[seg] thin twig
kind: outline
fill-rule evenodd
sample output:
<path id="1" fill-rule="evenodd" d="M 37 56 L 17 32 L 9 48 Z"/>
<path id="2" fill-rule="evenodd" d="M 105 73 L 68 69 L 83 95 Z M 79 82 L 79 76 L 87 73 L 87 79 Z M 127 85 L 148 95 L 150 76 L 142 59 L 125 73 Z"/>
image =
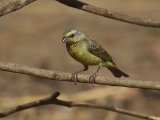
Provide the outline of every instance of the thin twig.
<path id="1" fill-rule="evenodd" d="M 31 108 L 40 106 L 53 104 L 62 106 L 71 107 L 78 107 L 93 108 L 98 109 L 107 110 L 123 114 L 139 118 L 150 120 L 160 120 L 160 117 L 157 117 L 143 114 L 130 111 L 118 108 L 119 107 L 115 107 L 111 105 L 103 105 L 87 103 L 81 103 L 66 101 L 57 99 L 57 98 L 60 94 L 59 92 L 55 92 L 54 94 L 49 97 L 39 100 L 25 104 L 16 106 L 7 110 L 5 110 L 1 112 L 0 113 L 0 118 L 2 118 L 10 115 L 17 112 Z"/>
<path id="2" fill-rule="evenodd" d="M 125 22 L 138 25 L 147 27 L 151 27 L 160 28 L 160 21 L 155 21 L 150 19 L 146 19 L 137 17 L 134 17 L 123 14 L 116 12 L 111 11 L 107 9 L 101 8 L 91 5 L 87 4 L 87 3 L 76 0 L 55 0 L 65 5 L 70 7 L 75 8 L 91 13 L 99 15 L 105 17 L 110 18 L 116 20 Z"/>
<path id="3" fill-rule="evenodd" d="M 37 0 L 0 0 L 0 17 L 4 15 L 15 11 L 22 8 L 27 5 Z"/>
<path id="4" fill-rule="evenodd" d="M 71 80 L 71 73 L 67 73 L 55 71 L 47 70 L 31 67 L 25 65 L 21 65 L 12 63 L 0 62 L 0 70 L 16 73 L 25 74 L 38 77 L 45 78 L 53 80 L 62 81 L 73 82 L 75 82 Z M 147 89 L 160 90 L 160 82 L 154 81 L 149 81 L 137 80 L 129 78 L 117 78 L 113 77 L 113 78 L 106 77 L 102 77 L 98 76 L 96 79 L 95 84 L 107 85 L 116 86 L 120 86 L 134 88 L 140 88 Z M 86 83 L 90 83 L 89 80 L 90 75 L 86 75 L 80 74 L 79 76 L 78 74 L 79 81 L 77 82 Z"/>

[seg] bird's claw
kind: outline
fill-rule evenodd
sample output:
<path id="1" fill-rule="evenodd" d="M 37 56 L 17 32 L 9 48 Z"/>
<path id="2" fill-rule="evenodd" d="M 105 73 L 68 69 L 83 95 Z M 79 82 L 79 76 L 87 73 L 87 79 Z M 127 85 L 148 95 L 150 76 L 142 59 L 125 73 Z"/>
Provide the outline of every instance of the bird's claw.
<path id="1" fill-rule="evenodd" d="M 89 82 L 93 83 L 92 84 L 92 85 L 95 84 L 96 78 L 97 77 L 97 73 L 96 73 L 92 75 L 91 75 L 89 79 Z"/>
<path id="2" fill-rule="evenodd" d="M 72 73 L 71 79 L 73 82 L 74 80 L 75 86 L 77 81 L 78 83 L 78 74 L 80 73 L 76 72 L 74 73 Z"/>

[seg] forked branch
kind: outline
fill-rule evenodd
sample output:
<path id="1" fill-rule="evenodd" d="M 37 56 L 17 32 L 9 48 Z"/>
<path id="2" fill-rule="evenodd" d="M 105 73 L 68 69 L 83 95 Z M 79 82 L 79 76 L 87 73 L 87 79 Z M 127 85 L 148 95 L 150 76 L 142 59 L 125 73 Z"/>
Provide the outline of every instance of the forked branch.
<path id="1" fill-rule="evenodd" d="M 1 112 L 0 113 L 0 118 L 2 118 L 17 112 L 31 108 L 45 105 L 49 105 L 53 104 L 62 106 L 71 107 L 77 107 L 92 108 L 106 110 L 115 112 L 131 116 L 144 119 L 151 120 L 160 120 L 160 118 L 159 117 L 151 116 L 143 114 L 130 111 L 118 108 L 111 105 L 104 105 L 96 104 L 86 103 L 82 103 L 67 101 L 61 100 L 56 98 L 61 94 L 59 92 L 55 92 L 54 94 L 46 98 L 32 102 L 25 104 L 16 106 L 7 110 L 5 110 Z"/>

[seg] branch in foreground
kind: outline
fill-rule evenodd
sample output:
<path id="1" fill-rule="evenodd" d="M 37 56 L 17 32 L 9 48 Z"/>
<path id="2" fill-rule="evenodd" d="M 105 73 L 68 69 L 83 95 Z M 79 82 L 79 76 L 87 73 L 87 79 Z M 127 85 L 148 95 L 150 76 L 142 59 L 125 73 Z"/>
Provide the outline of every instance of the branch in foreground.
<path id="1" fill-rule="evenodd" d="M 107 110 L 123 114 L 139 118 L 150 120 L 160 120 L 160 118 L 159 117 L 151 116 L 147 115 L 134 112 L 126 110 L 121 109 L 110 105 L 99 105 L 87 103 L 80 103 L 65 101 L 57 99 L 57 98 L 60 94 L 61 93 L 57 92 L 55 93 L 49 97 L 47 98 L 32 102 L 26 104 L 20 105 L 4 111 L 2 112 L 0 112 L 0 118 L 5 117 L 14 113 L 31 108 L 40 106 L 44 105 L 48 105 L 53 104 L 62 106 L 71 107 L 78 107 L 93 108 L 98 109 Z"/>
<path id="2" fill-rule="evenodd" d="M 70 7 L 76 8 L 84 11 L 99 15 L 105 17 L 110 18 L 116 20 L 125 22 L 138 25 L 147 27 L 151 27 L 160 28 L 160 21 L 156 21 L 149 19 L 145 19 L 136 17 L 132 17 L 127 15 L 116 12 L 110 11 L 107 9 L 101 8 L 91 5 L 87 4 L 87 3 L 75 0 L 55 0 Z"/>
<path id="3" fill-rule="evenodd" d="M 13 12 L 19 9 L 20 9 L 25 6 L 37 0 L 0 0 L 0 17 L 11 12 Z"/>
<path id="4" fill-rule="evenodd" d="M 53 80 L 62 81 L 75 82 L 71 80 L 71 73 L 67 73 L 55 71 L 47 70 L 31 67 L 25 65 L 21 65 L 12 63 L 0 62 L 0 70 L 5 71 L 16 73 L 25 74 L 38 77 L 45 78 Z M 116 78 L 102 77 L 98 76 L 96 79 L 95 84 L 107 85 L 116 86 L 120 86 L 134 88 L 140 88 L 147 89 L 160 90 L 160 82 L 153 81 L 149 81 L 137 80 L 129 78 Z M 85 75 L 82 74 L 78 75 L 79 82 L 84 83 L 90 83 L 89 80 L 90 75 Z"/>

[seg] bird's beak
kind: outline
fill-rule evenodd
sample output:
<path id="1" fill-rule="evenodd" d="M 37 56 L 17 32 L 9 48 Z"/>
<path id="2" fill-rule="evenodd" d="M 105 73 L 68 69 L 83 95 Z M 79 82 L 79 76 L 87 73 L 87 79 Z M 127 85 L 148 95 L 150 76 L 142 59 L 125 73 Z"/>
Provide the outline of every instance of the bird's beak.
<path id="1" fill-rule="evenodd" d="M 62 42 L 65 43 L 68 41 L 67 37 L 63 37 Z"/>

